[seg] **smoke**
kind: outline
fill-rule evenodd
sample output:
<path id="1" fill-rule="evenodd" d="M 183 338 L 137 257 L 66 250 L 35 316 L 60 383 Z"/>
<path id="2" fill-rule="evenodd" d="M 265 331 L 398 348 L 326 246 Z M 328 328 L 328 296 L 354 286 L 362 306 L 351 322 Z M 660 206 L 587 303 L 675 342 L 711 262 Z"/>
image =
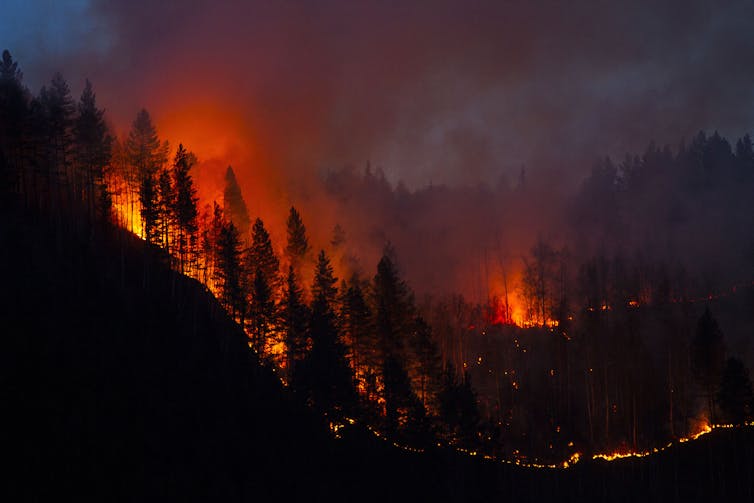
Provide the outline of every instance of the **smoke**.
<path id="1" fill-rule="evenodd" d="M 205 201 L 221 197 L 225 169 L 232 164 L 252 216 L 262 216 L 280 247 L 284 238 L 283 223 L 289 204 L 299 205 L 316 244 L 327 245 L 333 224 L 341 222 L 368 269 L 386 241 L 394 242 L 406 271 L 414 271 L 414 283 L 433 290 L 446 281 L 469 293 L 484 290 L 480 262 L 481 254 L 500 254 L 517 261 L 539 234 L 558 240 L 564 195 L 577 189 L 597 157 L 639 151 L 652 139 L 661 144 L 692 136 L 700 129 L 716 129 L 732 138 L 742 135 L 753 122 L 754 41 L 750 28 L 754 5 L 744 0 L 730 2 L 723 8 L 702 0 L 655 3 L 647 0 L 626 3 L 497 1 L 335 2 L 91 1 L 82 0 L 63 10 L 54 2 L 41 2 L 30 8 L 12 2 L 8 10 L 23 13 L 33 31 L 2 30 L 2 39 L 24 68 L 27 83 L 35 92 L 57 69 L 79 90 L 88 76 L 116 129 L 126 131 L 139 108 L 146 107 L 154 117 L 161 135 L 196 152 L 200 161 L 195 173 Z M 366 161 L 384 172 L 384 180 L 357 181 Z M 526 167 L 529 192 L 515 191 L 521 166 Z"/>

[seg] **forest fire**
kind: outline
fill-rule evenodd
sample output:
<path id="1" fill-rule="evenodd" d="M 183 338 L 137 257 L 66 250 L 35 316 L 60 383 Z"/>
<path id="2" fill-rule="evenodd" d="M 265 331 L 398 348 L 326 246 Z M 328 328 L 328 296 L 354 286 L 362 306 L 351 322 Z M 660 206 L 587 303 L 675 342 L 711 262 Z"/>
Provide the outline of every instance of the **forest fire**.
<path id="1" fill-rule="evenodd" d="M 141 207 L 139 201 L 129 200 L 125 200 L 118 198 L 113 203 L 114 216 L 119 225 L 124 229 L 128 230 L 141 239 L 145 239 L 143 231 L 142 220 L 139 215 Z"/>
<path id="2" fill-rule="evenodd" d="M 754 433 L 754 393 L 751 382 L 754 281 L 754 144 L 750 131 L 754 112 L 745 104 L 754 74 L 750 29 L 754 6 L 743 0 L 726 9 L 712 9 L 702 0 L 670 6 L 597 2 L 407 2 L 213 2 L 87 0 L 61 6 L 56 2 L 11 2 L 0 24 L 8 46 L 0 59 L 0 230 L 6 267 L 8 346 L 9 402 L 32 432 L 17 436 L 23 452 L 11 456 L 47 494 L 65 487 L 128 500 L 162 499 L 337 499 L 412 500 L 620 500 L 673 500 L 736 501 L 754 469 L 748 446 Z"/>
<path id="3" fill-rule="evenodd" d="M 517 326 L 521 328 L 532 328 L 536 327 L 555 328 L 559 326 L 559 321 L 546 316 L 543 318 L 532 312 L 532 308 L 527 308 L 520 295 L 516 294 L 509 294 L 506 300 L 495 295 L 489 300 L 487 322 L 491 325 L 508 325 Z"/>

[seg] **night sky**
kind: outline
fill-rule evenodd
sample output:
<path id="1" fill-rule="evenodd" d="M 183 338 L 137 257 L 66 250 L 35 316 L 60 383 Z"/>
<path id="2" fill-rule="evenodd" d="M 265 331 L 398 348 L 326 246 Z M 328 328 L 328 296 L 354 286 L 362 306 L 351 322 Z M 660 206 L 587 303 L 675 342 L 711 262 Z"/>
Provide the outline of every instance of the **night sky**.
<path id="1" fill-rule="evenodd" d="M 558 185 L 578 181 L 598 157 L 643 149 L 651 140 L 674 145 L 704 128 L 736 138 L 750 130 L 754 113 L 754 36 L 751 29 L 754 7 L 750 1 L 607 2 L 445 1 L 417 2 L 231 2 L 218 6 L 214 1 L 42 1 L 6 0 L 0 22 L 0 45 L 11 50 L 25 72 L 25 83 L 35 92 L 59 69 L 77 94 L 88 76 L 118 130 L 126 130 L 140 106 L 148 108 L 169 140 L 187 142 L 205 160 L 216 158 L 246 167 L 298 175 L 367 162 L 382 167 L 392 182 L 403 180 L 410 188 L 432 183 L 466 184 L 495 183 L 501 175 L 513 180 L 522 164 L 533 172 L 556 170 Z"/>

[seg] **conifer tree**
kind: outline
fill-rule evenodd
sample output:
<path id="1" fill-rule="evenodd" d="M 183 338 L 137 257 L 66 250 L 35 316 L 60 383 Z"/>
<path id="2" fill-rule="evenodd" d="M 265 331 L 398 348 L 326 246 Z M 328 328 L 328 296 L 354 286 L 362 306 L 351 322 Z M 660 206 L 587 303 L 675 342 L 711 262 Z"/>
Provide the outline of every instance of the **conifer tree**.
<path id="1" fill-rule="evenodd" d="M 304 375 L 304 389 L 315 406 L 333 415 L 340 415 L 352 411 L 356 401 L 356 396 L 352 380 L 351 372 L 346 360 L 346 350 L 339 337 L 334 304 L 336 300 L 337 291 L 335 287 L 336 281 L 331 264 L 324 251 L 320 251 L 318 258 L 312 292 L 313 298 L 309 330 L 313 346 L 302 364 Z"/>
<path id="2" fill-rule="evenodd" d="M 374 281 L 374 297 L 376 325 L 377 345 L 380 356 L 384 392 L 386 426 L 389 431 L 397 431 L 399 426 L 414 423 L 423 413 L 423 408 L 415 406 L 418 400 L 413 392 L 406 368 L 406 340 L 410 332 L 414 309 L 412 297 L 405 283 L 399 278 L 397 269 L 391 256 L 393 251 L 388 248 L 379 263 Z"/>
<path id="3" fill-rule="evenodd" d="M 232 222 L 223 221 L 220 226 L 216 244 L 216 256 L 215 281 L 220 293 L 221 301 L 234 319 L 239 319 L 243 323 L 245 308 L 244 310 L 245 296 L 240 282 L 241 270 L 241 245 L 238 232 Z"/>
<path id="4" fill-rule="evenodd" d="M 411 293 L 405 283 L 399 276 L 392 254 L 392 250 L 388 248 L 378 264 L 374 282 L 373 291 L 377 322 L 378 344 L 383 354 L 394 354 L 402 357 L 405 349 L 405 340 L 410 332 L 415 310 Z"/>
<path id="5" fill-rule="evenodd" d="M 203 227 L 201 242 L 202 255 L 203 259 L 204 278 L 203 282 L 206 284 L 211 284 L 212 289 L 219 290 L 216 271 L 218 262 L 217 245 L 224 222 L 221 208 L 217 202 L 213 200 L 211 214 L 205 216 L 207 221 L 207 225 Z"/>
<path id="6" fill-rule="evenodd" d="M 138 189 L 138 198 L 141 205 L 141 213 L 144 236 L 148 243 L 155 243 L 157 236 L 157 222 L 159 215 L 157 205 L 157 173 L 166 160 L 168 147 L 167 143 L 161 144 L 155 128 L 147 111 L 142 109 L 137 115 L 126 141 L 126 156 L 128 163 L 133 169 L 133 176 L 128 179 L 132 190 L 129 199 L 133 201 L 134 184 Z"/>
<path id="7" fill-rule="evenodd" d="M 248 324 L 252 347 L 260 356 L 266 355 L 268 344 L 276 342 L 268 340 L 273 333 L 278 321 L 278 315 L 272 292 L 265 273 L 259 266 L 255 271 L 251 285 Z"/>
<path id="8" fill-rule="evenodd" d="M 75 106 L 68 84 L 58 71 L 53 77 L 48 87 L 43 87 L 40 93 L 40 101 L 43 107 L 45 131 L 46 153 L 48 172 L 52 178 L 66 177 L 71 178 L 69 171 L 73 144 L 73 126 L 75 110 Z"/>
<path id="9" fill-rule="evenodd" d="M 21 188 L 23 148 L 22 143 L 24 132 L 28 126 L 28 103 L 27 92 L 22 83 L 23 74 L 18 68 L 18 63 L 14 61 L 9 51 L 4 49 L 0 63 L 0 190 L 4 187 L 12 187 Z"/>
<path id="10" fill-rule="evenodd" d="M 412 375 L 418 397 L 426 408 L 434 408 L 437 396 L 440 390 L 442 363 L 437 346 L 432 337 L 432 329 L 420 315 L 414 322 L 414 327 L 409 340 L 409 344 L 412 353 L 410 375 Z"/>
<path id="11" fill-rule="evenodd" d="M 111 197 L 105 180 L 105 169 L 110 163 L 112 152 L 112 137 L 104 120 L 104 111 L 97 107 L 95 94 L 90 81 L 87 80 L 78 105 L 78 115 L 75 121 L 74 130 L 75 155 L 77 163 L 77 189 L 83 192 L 83 197 L 89 210 L 90 217 L 108 218 L 112 203 Z"/>
<path id="12" fill-rule="evenodd" d="M 157 204 L 158 199 L 155 175 L 151 173 L 147 172 L 143 176 L 140 182 L 139 189 L 140 214 L 142 221 L 143 237 L 148 244 L 156 244 L 158 241 L 158 225 L 159 213 Z"/>
<path id="13" fill-rule="evenodd" d="M 247 207 L 232 167 L 228 166 L 225 175 L 225 186 L 223 196 L 223 212 L 230 221 L 233 222 L 242 237 L 243 242 L 247 242 L 247 236 L 250 224 L 250 220 Z"/>
<path id="14" fill-rule="evenodd" d="M 371 395 L 374 391 L 374 371 L 380 366 L 374 350 L 376 343 L 374 336 L 374 327 L 372 321 L 372 313 L 364 295 L 360 280 L 356 276 L 345 287 L 341 311 L 341 328 L 349 349 L 349 357 L 357 382 L 365 389 L 367 401 L 371 399 Z"/>
<path id="15" fill-rule="evenodd" d="M 253 277 L 257 269 L 261 271 L 274 295 L 277 291 L 280 285 L 279 274 L 279 261 L 273 249 L 269 233 L 267 231 L 262 220 L 257 218 L 254 223 L 252 229 L 252 242 L 250 247 L 246 251 L 245 263 L 246 270 L 250 277 Z"/>
<path id="16" fill-rule="evenodd" d="M 286 350 L 286 369 L 289 383 L 297 387 L 299 379 L 297 367 L 299 362 L 303 359 L 307 346 L 307 333 L 309 318 L 309 308 L 304 304 L 302 291 L 298 284 L 298 280 L 294 268 L 289 266 L 283 291 L 281 306 L 281 322 Z"/>
<path id="17" fill-rule="evenodd" d="M 186 266 L 192 262 L 191 257 L 196 246 L 196 235 L 198 228 L 197 220 L 198 216 L 197 207 L 198 197 L 189 171 L 196 163 L 196 156 L 184 148 L 180 143 L 173 162 L 173 180 L 175 195 L 172 209 L 177 227 L 177 242 L 179 265 L 179 271 L 184 274 Z"/>
<path id="18" fill-rule="evenodd" d="M 291 264 L 298 268 L 302 264 L 310 249 L 306 233 L 306 229 L 299 213 L 293 205 L 290 209 L 289 216 L 287 220 L 287 241 L 286 254 Z"/>
<path id="19" fill-rule="evenodd" d="M 468 372 L 464 374 L 463 380 L 459 382 L 454 366 L 448 363 L 443 374 L 441 391 L 439 397 L 440 420 L 444 424 L 450 440 L 459 440 L 468 445 L 474 442 L 480 419 L 476 395 L 473 390 Z"/>

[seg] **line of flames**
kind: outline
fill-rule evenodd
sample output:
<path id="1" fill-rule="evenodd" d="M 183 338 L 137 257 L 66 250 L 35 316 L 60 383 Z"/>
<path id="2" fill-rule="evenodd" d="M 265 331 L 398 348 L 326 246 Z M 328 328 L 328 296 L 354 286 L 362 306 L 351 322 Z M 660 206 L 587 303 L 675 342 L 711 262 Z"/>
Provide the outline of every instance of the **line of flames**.
<path id="1" fill-rule="evenodd" d="M 662 452 L 676 445 L 695 440 L 717 429 L 729 429 L 745 427 L 754 427 L 754 420 L 740 425 L 732 424 L 705 424 L 701 431 L 688 436 L 669 442 L 663 446 L 643 451 L 616 452 L 610 453 L 600 453 L 592 455 L 591 460 L 600 460 L 609 462 L 627 458 L 641 458 Z M 528 462 L 517 459 L 513 460 L 500 458 L 486 454 L 481 454 L 477 451 L 448 445 L 447 447 L 453 447 L 458 453 L 474 457 L 479 456 L 485 460 L 532 469 L 560 469 L 564 470 L 573 467 L 582 459 L 583 454 L 578 452 L 573 453 L 568 459 L 558 463 L 547 463 Z M 387 436 L 367 424 L 366 429 L 371 432 L 375 437 L 389 443 L 394 447 L 411 453 L 424 453 L 424 449 L 404 445 L 391 440 Z M 345 423 L 330 422 L 330 429 L 336 439 L 342 439 L 340 431 L 347 425 L 355 425 L 357 421 L 351 418 L 344 418 Z M 445 446 L 439 442 L 435 445 L 440 448 Z"/>

